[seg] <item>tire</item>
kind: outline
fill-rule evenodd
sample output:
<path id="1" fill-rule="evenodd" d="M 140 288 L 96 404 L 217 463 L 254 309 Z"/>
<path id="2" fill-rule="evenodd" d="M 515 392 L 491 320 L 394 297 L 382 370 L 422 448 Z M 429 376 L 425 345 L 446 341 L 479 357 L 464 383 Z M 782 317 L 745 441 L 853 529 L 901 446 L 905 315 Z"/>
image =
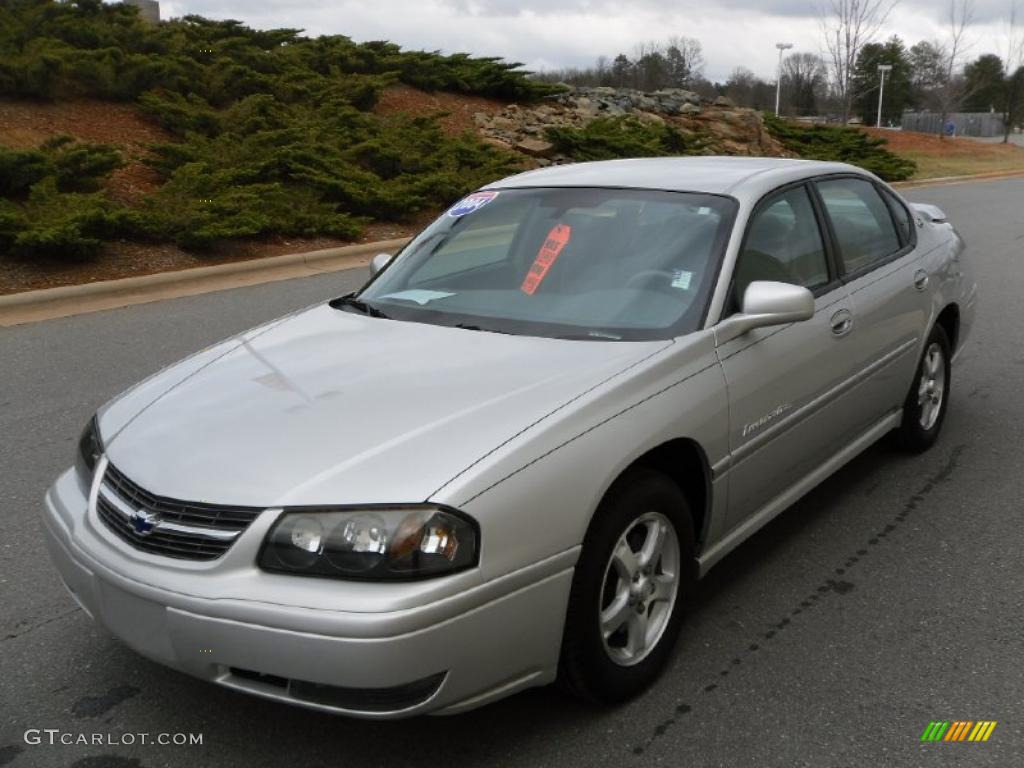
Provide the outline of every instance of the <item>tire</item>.
<path id="1" fill-rule="evenodd" d="M 902 421 L 896 432 L 897 444 L 908 452 L 918 453 L 928 450 L 936 441 L 942 428 L 948 405 L 951 380 L 951 348 L 947 334 L 941 326 L 936 325 L 929 335 L 910 390 L 904 403 Z"/>
<path id="2" fill-rule="evenodd" d="M 563 689 L 580 698 L 597 704 L 612 704 L 631 698 L 649 686 L 659 675 L 670 657 L 682 623 L 684 606 L 692 598 L 697 576 L 692 519 L 686 500 L 678 486 L 662 473 L 643 468 L 629 471 L 615 483 L 603 499 L 586 534 L 572 584 L 560 658 L 559 683 Z M 655 547 L 657 530 L 662 533 L 660 549 Z M 602 617 L 607 628 L 616 628 L 606 636 L 602 628 Z"/>

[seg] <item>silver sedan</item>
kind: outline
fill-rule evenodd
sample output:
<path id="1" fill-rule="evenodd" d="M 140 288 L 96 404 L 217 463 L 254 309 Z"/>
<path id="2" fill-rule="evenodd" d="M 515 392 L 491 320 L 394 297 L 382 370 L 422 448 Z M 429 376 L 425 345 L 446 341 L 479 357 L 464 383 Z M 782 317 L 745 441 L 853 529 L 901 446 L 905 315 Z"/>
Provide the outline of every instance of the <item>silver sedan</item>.
<path id="1" fill-rule="evenodd" d="M 369 283 L 357 293 L 299 311 L 215 345 L 147 379 L 101 408 L 81 436 L 76 462 L 45 495 L 45 528 L 52 559 L 81 608 L 137 652 L 190 675 L 259 696 L 345 714 L 380 718 L 462 711 L 553 680 L 593 702 L 618 702 L 650 685 L 669 658 L 697 580 L 739 543 L 869 445 L 888 434 L 909 450 L 924 451 L 939 437 L 949 398 L 951 363 L 970 334 L 977 292 L 960 238 L 938 208 L 909 204 L 877 178 L 848 165 L 770 159 L 682 158 L 589 163 L 520 174 L 467 196 L 431 224 L 393 259 L 377 257 Z"/>

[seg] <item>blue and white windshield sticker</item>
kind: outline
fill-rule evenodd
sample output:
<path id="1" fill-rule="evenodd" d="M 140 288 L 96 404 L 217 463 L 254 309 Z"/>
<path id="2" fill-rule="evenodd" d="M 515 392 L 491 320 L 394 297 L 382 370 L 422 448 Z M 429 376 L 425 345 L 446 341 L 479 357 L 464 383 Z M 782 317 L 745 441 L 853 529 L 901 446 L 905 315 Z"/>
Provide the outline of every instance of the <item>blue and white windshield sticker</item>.
<path id="1" fill-rule="evenodd" d="M 448 210 L 448 215 L 452 217 L 460 217 L 477 211 L 495 199 L 500 193 L 496 191 L 483 191 L 473 193 L 464 198 Z"/>

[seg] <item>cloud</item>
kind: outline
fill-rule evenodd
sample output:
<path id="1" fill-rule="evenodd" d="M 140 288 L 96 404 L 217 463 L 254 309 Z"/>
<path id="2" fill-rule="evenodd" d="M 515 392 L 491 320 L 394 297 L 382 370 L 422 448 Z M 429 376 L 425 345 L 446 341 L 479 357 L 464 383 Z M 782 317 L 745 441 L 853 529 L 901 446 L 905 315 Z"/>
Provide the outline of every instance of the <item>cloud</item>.
<path id="1" fill-rule="evenodd" d="M 569 13 L 622 14 L 624 4 L 621 0 L 445 0 L 445 4 L 459 13 L 508 17 L 527 12 L 543 15 Z M 830 0 L 713 0 L 712 4 L 705 0 L 677 0 L 670 5 L 679 14 L 694 15 L 722 10 L 771 16 L 817 18 L 823 8 L 830 4 Z M 910 9 L 915 13 L 936 21 L 944 21 L 949 14 L 949 3 L 941 0 L 901 0 L 895 3 L 896 8 Z M 975 22 L 986 23 L 1008 17 L 1013 0 L 973 0 Z M 667 6 L 664 0 L 629 0 L 628 8 L 642 10 L 663 9 Z"/>
<path id="2" fill-rule="evenodd" d="M 698 38 L 704 46 L 707 77 L 723 81 L 735 67 L 742 65 L 770 79 L 777 62 L 776 41 L 794 42 L 797 50 L 818 52 L 822 49 L 818 7 L 823 0 L 613 0 L 378 0 L 372 3 L 365 0 L 266 0 L 258 4 L 240 0 L 174 0 L 162 3 L 163 18 L 195 13 L 213 18 L 235 18 L 257 28 L 280 27 L 302 28 L 309 34 L 345 34 L 357 40 L 391 40 L 405 47 L 500 56 L 539 69 L 590 65 L 598 56 L 632 52 L 637 42 L 684 35 Z M 892 14 L 883 35 L 898 34 L 908 43 L 943 37 L 948 4 L 934 0 L 903 0 Z M 1000 50 L 1000 21 L 1008 17 L 1010 0 L 976 0 L 976 25 L 971 34 L 971 55 Z M 1017 1 L 1024 16 L 1024 0 Z"/>

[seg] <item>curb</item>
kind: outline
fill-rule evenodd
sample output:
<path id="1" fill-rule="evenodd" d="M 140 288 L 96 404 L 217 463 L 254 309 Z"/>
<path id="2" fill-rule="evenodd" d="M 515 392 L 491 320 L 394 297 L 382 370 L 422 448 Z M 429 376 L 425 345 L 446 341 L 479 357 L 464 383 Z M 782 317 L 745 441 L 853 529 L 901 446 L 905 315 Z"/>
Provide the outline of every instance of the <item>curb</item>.
<path id="1" fill-rule="evenodd" d="M 409 241 L 409 237 L 321 250 L 120 279 L 31 291 L 0 296 L 0 327 L 4 327 L 188 296 L 366 266 L 374 254 L 382 252 L 395 252 Z M 1009 178 L 1024 177 L 1024 171 L 1007 171 L 964 176 L 945 177 L 915 181 L 895 182 L 892 186 L 899 189 L 912 189 Z"/>
<path id="2" fill-rule="evenodd" d="M 396 239 L 230 263 L 85 284 L 43 289 L 0 296 L 0 327 L 9 326 L 211 292 L 367 266 L 373 255 L 383 252 L 394 252 L 407 243 L 409 238 Z"/>
<path id="3" fill-rule="evenodd" d="M 964 183 L 1020 177 L 1024 176 L 1024 170 L 1000 171 L 972 175 L 943 177 L 918 180 L 911 180 L 893 183 L 889 186 L 899 189 L 909 189 L 933 186 L 940 186 Z"/>

